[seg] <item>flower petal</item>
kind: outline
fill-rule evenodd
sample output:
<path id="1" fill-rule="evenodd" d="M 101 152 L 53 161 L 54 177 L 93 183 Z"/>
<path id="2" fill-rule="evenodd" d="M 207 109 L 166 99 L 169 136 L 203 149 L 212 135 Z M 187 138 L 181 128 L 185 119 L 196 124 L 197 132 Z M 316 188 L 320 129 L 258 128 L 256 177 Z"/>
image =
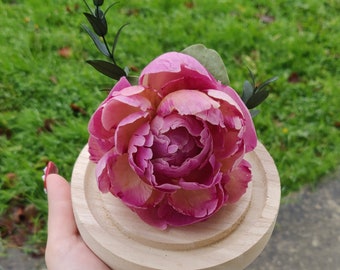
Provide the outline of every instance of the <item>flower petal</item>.
<path id="1" fill-rule="evenodd" d="M 190 71 L 185 68 L 184 67 L 182 71 L 183 77 L 178 78 L 170 80 L 166 83 L 165 83 L 160 91 L 162 96 L 165 96 L 170 93 L 181 89 L 193 89 L 201 91 L 203 91 L 206 89 L 210 89 L 214 87 L 215 85 L 215 81 L 213 81 L 210 77 L 200 76 L 200 74 L 195 73 L 192 71 Z"/>
<path id="2" fill-rule="evenodd" d="M 216 184 L 220 182 L 223 174 L 219 172 L 221 165 L 219 162 L 217 162 L 214 155 L 211 155 L 207 160 L 202 162 L 200 166 L 196 169 L 192 170 L 189 175 L 183 175 L 183 178 L 180 179 L 178 184 L 185 190 L 193 190 L 204 189 L 209 188 Z"/>
<path id="3" fill-rule="evenodd" d="M 240 164 L 244 157 L 245 149 L 244 143 L 242 140 L 238 146 L 237 151 L 235 152 L 231 155 L 219 160 L 221 163 L 221 171 L 225 173 L 231 171 Z"/>
<path id="4" fill-rule="evenodd" d="M 152 226 L 158 227 L 159 229 L 164 230 L 168 227 L 168 225 L 177 227 L 189 225 L 200 221 L 206 218 L 197 218 L 193 216 L 185 215 L 178 212 L 171 206 L 167 202 L 165 198 L 160 204 L 155 207 L 146 209 L 133 209 L 143 221 Z"/>
<path id="5" fill-rule="evenodd" d="M 106 139 L 110 139 L 108 138 L 112 137 L 112 131 L 108 130 L 103 126 L 102 121 L 103 106 L 100 106 L 94 113 L 91 117 L 89 121 L 88 128 L 89 134 L 97 138 Z"/>
<path id="6" fill-rule="evenodd" d="M 130 139 L 137 129 L 144 123 L 148 120 L 149 113 L 148 112 L 144 112 L 138 111 L 140 112 L 136 112 L 129 115 L 120 122 L 117 127 L 115 134 L 115 142 L 116 148 L 118 153 L 121 154 L 125 153 L 127 151 L 130 140 Z"/>
<path id="7" fill-rule="evenodd" d="M 136 209 L 134 210 L 144 222 L 164 230 L 168 225 L 178 227 L 193 224 L 204 220 L 219 210 L 223 205 L 227 198 L 224 193 L 220 185 L 217 185 L 209 190 L 198 193 L 193 197 L 193 203 L 195 204 L 192 208 L 190 205 L 189 199 L 193 192 L 178 194 L 172 198 L 168 198 L 172 195 L 167 196 L 155 207 L 144 209 Z M 202 199 L 207 199 L 203 203 Z M 193 209 L 195 207 L 198 209 Z"/>
<path id="8" fill-rule="evenodd" d="M 101 192 L 105 193 L 110 191 L 111 185 L 111 180 L 110 165 L 115 163 L 117 158 L 115 154 L 114 149 L 112 149 L 112 150 L 106 153 L 98 162 L 96 166 L 96 170 L 95 172 L 97 180 L 98 187 Z"/>
<path id="9" fill-rule="evenodd" d="M 195 189 L 210 186 L 214 183 L 215 175 L 217 171 L 215 164 L 215 159 L 211 158 L 213 144 L 211 135 L 209 129 L 205 123 L 191 116 L 183 116 L 175 114 L 171 114 L 165 117 L 156 116 L 151 123 L 151 129 L 154 136 L 154 141 L 152 147 L 153 156 L 152 161 L 155 178 L 155 187 L 162 190 L 169 189 L 168 191 L 172 191 L 178 189 L 179 185 L 187 189 Z"/>
<path id="10" fill-rule="evenodd" d="M 164 230 L 168 227 L 166 220 L 160 218 L 158 214 L 158 211 L 159 207 L 151 207 L 146 209 L 142 208 L 132 208 L 133 211 L 146 223 L 154 227 Z"/>
<path id="11" fill-rule="evenodd" d="M 131 138 L 128 149 L 129 159 L 130 165 L 133 169 L 140 177 L 144 177 L 148 179 L 152 177 L 153 169 L 150 165 L 153 165 L 149 162 L 153 155 L 152 151 L 150 147 L 153 143 L 153 137 L 150 131 L 150 127 L 149 123 L 144 123 L 137 129 Z"/>
<path id="12" fill-rule="evenodd" d="M 173 92 L 166 96 L 161 102 L 157 110 L 157 114 L 163 117 L 172 113 L 175 111 L 182 115 L 195 115 L 202 112 L 206 111 L 212 108 L 219 108 L 219 103 L 208 96 L 204 93 L 196 90 L 178 90 L 180 91 Z M 191 100 L 195 102 L 187 102 Z"/>
<path id="13" fill-rule="evenodd" d="M 171 226 L 179 227 L 188 225 L 193 224 L 206 219 L 208 217 L 199 218 L 192 216 L 183 214 L 175 210 L 171 205 L 167 204 L 161 204 L 159 208 L 158 209 L 158 217 L 166 222 L 166 224 L 170 225 Z"/>
<path id="14" fill-rule="evenodd" d="M 204 66 L 199 63 L 196 59 L 188 55 L 182 53 L 174 52 L 170 52 L 161 55 L 148 64 L 144 69 L 141 74 L 139 81 L 140 84 L 162 92 L 163 87 L 169 82 L 174 81 L 184 76 L 188 78 L 193 77 L 197 77 L 201 80 L 214 80 L 210 74 Z"/>
<path id="15" fill-rule="evenodd" d="M 214 153 L 217 159 L 221 160 L 231 156 L 237 152 L 243 144 L 242 138 L 240 138 L 240 133 L 239 131 L 220 127 L 221 126 L 211 126 L 210 128 L 213 139 L 214 149 Z M 242 148 L 243 154 L 244 152 L 244 148 Z"/>
<path id="16" fill-rule="evenodd" d="M 246 152 L 249 152 L 255 148 L 257 144 L 257 139 L 256 132 L 252 118 L 248 109 L 235 90 L 228 86 L 219 85 L 221 86 L 218 89 L 228 94 L 238 105 L 243 114 L 245 126 L 245 131 L 243 136 L 245 143 L 245 148 Z"/>
<path id="17" fill-rule="evenodd" d="M 158 191 L 154 190 L 151 186 L 142 181 L 139 177 L 131 168 L 128 161 L 128 154 L 118 155 L 110 157 L 106 161 L 106 167 L 108 168 L 110 180 L 110 192 L 114 195 L 118 197 L 127 205 L 133 207 L 148 207 L 156 205 L 160 201 L 164 195 Z M 100 174 L 98 178 L 100 179 Z"/>
<path id="18" fill-rule="evenodd" d="M 216 99 L 218 99 L 220 106 L 220 112 L 224 121 L 224 125 L 228 129 L 240 130 L 243 128 L 244 124 L 244 117 L 242 111 L 236 102 L 227 94 L 223 92 L 216 90 L 208 90 L 208 95 L 215 98 Z"/>
<path id="19" fill-rule="evenodd" d="M 226 183 L 224 186 L 224 190 L 228 195 L 228 202 L 233 203 L 239 200 L 240 197 L 245 193 L 252 176 L 251 173 L 250 166 L 251 166 L 246 160 L 242 160 L 241 163 L 228 174 L 225 175 L 225 179 Z"/>
<path id="20" fill-rule="evenodd" d="M 218 205 L 218 197 L 217 192 L 215 187 L 211 187 L 213 188 L 201 190 L 185 190 L 181 189 L 169 195 L 169 204 L 178 212 L 182 214 L 192 216 L 198 218 L 203 218 L 208 216 L 213 213 L 216 209 Z"/>
<path id="21" fill-rule="evenodd" d="M 111 90 L 107 97 L 102 103 L 102 104 L 107 102 L 108 99 L 111 99 L 112 96 L 115 95 L 116 92 L 118 92 L 123 89 L 131 86 L 130 82 L 128 81 L 126 77 L 121 77 L 120 79 L 114 86 Z"/>
<path id="22" fill-rule="evenodd" d="M 140 111 L 145 111 L 151 108 L 151 103 L 147 99 L 143 97 L 138 95 L 133 95 L 140 92 L 143 88 L 133 86 L 120 92 L 116 92 L 115 95 L 104 104 L 102 106 L 102 110 L 101 121 L 102 125 L 107 131 L 111 131 L 115 129 L 118 125 L 120 121 L 128 116 L 133 113 Z M 98 120 L 98 118 L 94 120 Z"/>
<path id="23" fill-rule="evenodd" d="M 90 135 L 88 140 L 88 144 L 89 148 L 88 150 L 90 154 L 90 160 L 96 163 L 101 159 L 103 155 L 114 147 L 114 143 L 113 138 L 105 139 L 101 139 L 97 138 L 94 136 Z"/>

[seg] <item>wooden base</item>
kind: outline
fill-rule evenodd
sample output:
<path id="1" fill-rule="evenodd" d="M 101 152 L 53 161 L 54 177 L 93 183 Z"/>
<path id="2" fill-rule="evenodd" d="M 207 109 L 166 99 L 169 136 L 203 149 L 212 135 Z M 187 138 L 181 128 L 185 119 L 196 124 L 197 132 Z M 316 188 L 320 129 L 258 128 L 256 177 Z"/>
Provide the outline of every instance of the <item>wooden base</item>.
<path id="1" fill-rule="evenodd" d="M 258 143 L 257 148 L 245 157 L 252 164 L 253 179 L 245 195 L 235 204 L 226 205 L 216 214 L 206 221 L 179 228 L 170 228 L 164 231 L 152 227 L 146 224 L 119 200 L 110 194 L 103 194 L 98 190 L 95 175 L 95 164 L 90 162 L 86 145 L 81 152 L 74 166 L 71 183 L 73 208 L 78 228 L 84 240 L 94 253 L 115 270 L 145 270 L 155 269 L 164 270 L 183 269 L 187 270 L 202 269 L 234 269 L 243 269 L 253 261 L 261 252 L 267 243 L 274 227 L 280 203 L 280 182 L 277 170 L 271 157 L 262 144 Z"/>

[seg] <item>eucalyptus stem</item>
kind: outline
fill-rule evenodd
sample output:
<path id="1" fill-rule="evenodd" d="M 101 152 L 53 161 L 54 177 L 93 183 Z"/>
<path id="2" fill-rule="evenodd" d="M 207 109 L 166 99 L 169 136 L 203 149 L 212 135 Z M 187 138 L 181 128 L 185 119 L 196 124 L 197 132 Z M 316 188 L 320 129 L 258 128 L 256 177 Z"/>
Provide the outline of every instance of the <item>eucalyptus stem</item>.
<path id="1" fill-rule="evenodd" d="M 104 0 L 100 1 L 92 0 L 95 6 L 95 10 L 94 12 L 85 0 L 83 0 L 88 9 L 89 9 L 90 13 L 84 13 L 89 23 L 91 24 L 93 31 L 84 24 L 83 28 L 88 34 L 96 46 L 98 50 L 108 58 L 109 58 L 110 62 L 105 61 L 101 60 L 90 60 L 86 61 L 91 65 L 97 70 L 103 74 L 112 78 L 118 80 L 122 77 L 128 77 L 127 68 L 123 68 L 117 65 L 116 60 L 114 54 L 115 49 L 117 45 L 118 38 L 120 34 L 122 29 L 126 24 L 120 27 L 115 36 L 112 47 L 112 51 L 111 51 L 108 43 L 106 37 L 108 30 L 106 15 L 109 9 L 115 5 L 116 3 L 111 4 L 103 13 L 100 6 L 103 6 Z"/>
<path id="2" fill-rule="evenodd" d="M 86 1 L 87 0 L 83 0 L 83 1 L 87 7 L 89 11 L 90 11 L 92 15 L 94 15 L 90 7 Z"/>
<path id="3" fill-rule="evenodd" d="M 110 50 L 106 40 L 105 36 L 101 36 L 105 45 L 105 46 L 109 53 L 109 57 L 112 61 L 115 65 L 116 63 L 116 62 L 113 55 Z"/>

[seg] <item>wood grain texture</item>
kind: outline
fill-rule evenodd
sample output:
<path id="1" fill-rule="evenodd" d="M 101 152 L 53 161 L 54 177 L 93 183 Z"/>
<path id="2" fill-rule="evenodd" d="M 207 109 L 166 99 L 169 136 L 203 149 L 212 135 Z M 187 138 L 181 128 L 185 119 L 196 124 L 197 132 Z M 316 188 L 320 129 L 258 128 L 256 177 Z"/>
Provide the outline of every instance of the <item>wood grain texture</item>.
<path id="1" fill-rule="evenodd" d="M 95 175 L 95 165 L 90 161 L 86 145 L 82 150 L 74 166 L 71 184 L 73 208 L 78 228 L 85 242 L 99 257 L 115 270 L 148 270 L 153 269 L 166 270 L 181 269 L 185 270 L 212 269 L 216 270 L 243 269 L 251 263 L 261 252 L 267 243 L 274 227 L 280 204 L 280 181 L 276 167 L 270 155 L 262 144 L 258 143 L 257 148 L 245 157 L 252 164 L 253 179 L 245 195 L 235 204 L 226 205 L 216 214 L 206 221 L 180 228 L 170 228 L 164 231 L 159 230 L 146 224 L 119 200 L 110 194 L 103 194 L 98 190 Z"/>

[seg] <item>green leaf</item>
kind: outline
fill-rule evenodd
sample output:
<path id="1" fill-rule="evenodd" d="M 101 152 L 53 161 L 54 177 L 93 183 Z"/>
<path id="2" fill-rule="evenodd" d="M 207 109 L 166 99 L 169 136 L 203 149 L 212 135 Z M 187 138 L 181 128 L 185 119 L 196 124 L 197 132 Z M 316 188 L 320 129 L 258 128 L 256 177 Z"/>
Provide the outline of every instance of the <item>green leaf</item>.
<path id="1" fill-rule="evenodd" d="M 259 90 L 263 89 L 271 83 L 277 80 L 279 78 L 276 76 L 274 77 L 273 77 L 269 79 L 263 83 L 259 86 L 258 87 Z"/>
<path id="2" fill-rule="evenodd" d="M 139 77 L 137 76 L 128 76 L 127 78 L 131 85 L 138 85 L 138 83 Z"/>
<path id="3" fill-rule="evenodd" d="M 129 24 L 127 23 L 123 25 L 122 25 L 117 32 L 115 36 L 114 42 L 112 48 L 112 54 L 114 60 L 114 53 L 118 40 L 118 39 L 123 28 Z"/>
<path id="4" fill-rule="evenodd" d="M 101 9 L 100 8 L 96 8 L 95 12 L 95 16 L 99 21 L 100 19 L 104 32 L 105 30 L 105 33 L 104 35 L 108 34 L 107 33 L 107 22 L 105 16 L 105 15 Z M 103 36 L 102 34 L 101 36 Z"/>
<path id="5" fill-rule="evenodd" d="M 127 75 L 126 74 L 124 70 L 118 66 L 109 62 L 101 60 L 88 60 L 86 62 L 93 66 L 96 70 L 109 77 L 116 80 L 118 80 L 122 77 Z"/>
<path id="6" fill-rule="evenodd" d="M 83 0 L 83 1 L 87 7 L 88 9 L 91 13 L 92 14 L 93 14 L 91 9 L 87 2 L 85 1 L 87 0 Z"/>
<path id="7" fill-rule="evenodd" d="M 254 89 L 255 87 L 255 76 L 253 72 L 251 71 L 249 67 L 247 67 L 249 74 L 249 75 L 251 78 L 252 82 L 251 83 Z"/>
<path id="8" fill-rule="evenodd" d="M 230 83 L 226 68 L 220 55 L 214 50 L 206 48 L 204 45 L 200 44 L 196 44 L 188 47 L 183 50 L 182 52 L 195 58 L 218 80 L 222 83 L 226 85 Z"/>
<path id="9" fill-rule="evenodd" d="M 126 75 L 128 76 L 130 71 L 129 68 L 130 67 L 125 66 L 124 70 Z"/>
<path id="10" fill-rule="evenodd" d="M 119 3 L 117 2 L 113 2 L 115 3 L 110 4 L 108 8 L 105 10 L 104 15 L 105 16 L 107 12 L 108 12 L 111 7 Z"/>
<path id="11" fill-rule="evenodd" d="M 251 109 L 253 110 L 250 110 L 251 117 L 253 118 L 259 114 L 260 112 L 260 110 L 255 109 Z"/>
<path id="12" fill-rule="evenodd" d="M 247 102 L 246 105 L 248 109 L 252 109 L 259 105 L 261 103 L 268 97 L 269 93 L 267 90 L 262 90 L 254 93 Z"/>
<path id="13" fill-rule="evenodd" d="M 101 17 L 97 17 L 89 13 L 84 13 L 84 14 L 91 25 L 95 33 L 99 36 L 103 36 L 107 34 L 107 25 L 104 17 L 104 21 Z"/>
<path id="14" fill-rule="evenodd" d="M 255 78 L 255 76 L 249 68 L 248 67 L 249 74 L 251 78 L 252 82 L 251 84 L 249 81 L 245 81 L 243 88 L 243 92 L 241 97 L 242 101 L 246 104 L 247 108 L 250 110 L 254 108 L 260 104 L 268 97 L 269 93 L 269 92 L 266 88 L 268 85 L 278 79 L 278 77 L 274 77 L 269 79 L 260 85 L 260 86 L 256 87 Z M 258 111 L 254 111 L 252 114 L 252 118 L 253 117 L 259 113 Z"/>
<path id="15" fill-rule="evenodd" d="M 105 56 L 110 57 L 110 53 L 104 43 L 102 42 L 101 41 L 98 36 L 89 29 L 86 25 L 82 25 L 82 28 L 86 31 L 93 41 L 100 52 L 104 54 Z"/>
<path id="16" fill-rule="evenodd" d="M 247 81 L 244 82 L 242 95 L 241 97 L 242 101 L 246 104 L 247 102 L 253 94 L 254 93 L 254 89 L 252 85 L 249 81 L 245 80 Z"/>

